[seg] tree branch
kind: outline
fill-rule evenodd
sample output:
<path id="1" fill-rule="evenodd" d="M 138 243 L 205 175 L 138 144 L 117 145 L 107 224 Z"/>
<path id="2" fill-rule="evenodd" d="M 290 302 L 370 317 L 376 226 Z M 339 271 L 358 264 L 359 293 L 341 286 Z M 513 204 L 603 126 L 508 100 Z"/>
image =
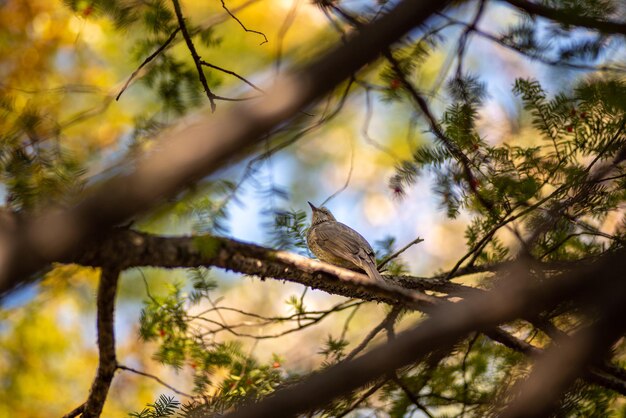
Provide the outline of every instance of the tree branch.
<path id="1" fill-rule="evenodd" d="M 582 27 L 597 30 L 602 33 L 611 34 L 617 34 L 626 35 L 626 23 L 600 20 L 582 15 L 571 13 L 565 10 L 561 10 L 523 0 L 503 0 L 518 8 L 523 10 L 529 14 L 543 17 L 560 23 L 566 25 Z"/>
<path id="2" fill-rule="evenodd" d="M 82 415 L 83 418 L 100 417 L 109 389 L 117 367 L 117 363 L 115 351 L 114 318 L 115 299 L 117 290 L 117 285 L 119 277 L 119 269 L 102 268 L 97 297 L 97 324 L 99 359 L 99 363 L 97 373 L 92 385 L 90 393 L 83 410 Z"/>
<path id="3" fill-rule="evenodd" d="M 447 282 L 441 279 L 427 279 L 401 277 L 395 278 L 389 277 L 388 283 L 372 282 L 366 275 L 284 251 L 279 251 L 227 238 L 213 236 L 183 237 L 163 237 L 127 230 L 116 230 L 102 241 L 86 247 L 61 261 L 72 262 L 87 266 L 114 265 L 120 269 L 142 266 L 173 268 L 184 267 L 213 266 L 263 278 L 267 277 L 295 282 L 331 293 L 353 298 L 383 302 L 393 305 L 400 303 L 419 309 L 425 309 L 438 303 L 439 299 L 414 290 L 436 290 L 444 293 L 448 290 L 458 288 L 462 291 L 462 286 Z M 401 286 L 404 281 L 413 283 L 412 290 Z"/>
<path id="4" fill-rule="evenodd" d="M 483 290 L 449 282 L 444 277 L 426 278 L 407 276 L 384 276 L 389 285 L 370 282 L 365 275 L 291 253 L 271 249 L 227 238 L 210 236 L 186 237 L 163 237 L 127 230 L 116 230 L 101 242 L 85 248 L 79 253 L 63 261 L 98 267 L 105 263 L 111 263 L 120 269 L 142 266 L 173 268 L 184 267 L 213 266 L 245 274 L 290 281 L 345 297 L 386 303 L 395 307 L 400 306 L 429 313 L 436 305 L 445 303 L 445 299 L 436 298 L 411 290 L 432 291 L 465 298 L 487 292 Z M 588 369 L 589 380 L 626 395 L 626 382 L 616 371 L 598 364 Z M 484 332 L 489 338 L 525 355 L 535 355 L 543 351 L 498 328 L 494 328 Z M 533 265 L 534 270 L 545 269 L 554 273 L 558 267 L 568 272 L 591 268 L 595 264 L 585 260 L 574 265 L 570 263 L 560 264 L 547 263 Z M 515 266 L 516 262 L 507 262 L 496 267 L 507 270 Z M 384 321 L 382 327 L 389 322 Z"/>

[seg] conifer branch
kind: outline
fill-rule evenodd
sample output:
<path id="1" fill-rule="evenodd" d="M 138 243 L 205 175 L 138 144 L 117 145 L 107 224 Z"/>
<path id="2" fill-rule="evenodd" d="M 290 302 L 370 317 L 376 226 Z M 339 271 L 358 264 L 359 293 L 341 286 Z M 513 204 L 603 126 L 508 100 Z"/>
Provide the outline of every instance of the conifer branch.
<path id="1" fill-rule="evenodd" d="M 578 14 L 574 14 L 565 10 L 559 10 L 544 5 L 523 0 L 503 0 L 511 5 L 523 10 L 529 14 L 543 17 L 560 23 L 566 25 L 586 28 L 596 30 L 608 34 L 617 34 L 626 35 L 626 23 L 611 21 L 597 19 Z"/>

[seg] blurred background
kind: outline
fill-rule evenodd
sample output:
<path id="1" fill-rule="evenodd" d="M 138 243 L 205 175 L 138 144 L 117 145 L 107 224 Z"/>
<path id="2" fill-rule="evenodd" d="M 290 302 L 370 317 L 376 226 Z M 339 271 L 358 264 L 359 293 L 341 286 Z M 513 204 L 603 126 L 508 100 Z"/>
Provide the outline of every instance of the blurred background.
<path id="1" fill-rule="evenodd" d="M 145 2 L 154 10 L 135 21 L 108 2 L 41 0 L 5 0 L 0 2 L 0 132 L 3 138 L 3 171 L 0 186 L 0 199 L 8 209 L 38 211 L 89 184 L 111 176 L 122 163 L 155 146 L 161 132 L 189 124 L 202 117 L 218 117 L 230 103 L 218 100 L 216 113 L 210 113 L 187 49 L 179 34 L 165 52 L 140 71 L 127 87 L 123 86 L 139 65 L 167 39 L 172 4 L 156 1 Z M 300 213 L 302 226 L 311 219 L 307 201 L 328 206 L 338 219 L 360 232 L 380 253 L 399 248 L 420 236 L 424 241 L 400 255 L 407 274 L 426 277 L 450 269 L 467 250 L 465 231 L 472 216 L 462 209 L 451 218 L 435 188 L 433 173 L 422 171 L 414 184 L 397 191 L 389 181 L 417 148 L 434 140 L 427 126 L 401 98 L 397 82 L 379 62 L 366 67 L 356 83 L 345 84 L 271 138 L 255 155 L 206 179 L 174 201 L 133 222 L 132 228 L 162 235 L 214 233 L 311 256 L 281 233 L 280 215 Z M 0 315 L 0 417 L 46 417 L 65 414 L 85 400 L 96 369 L 95 296 L 98 272 L 89 268 L 59 265 L 46 272 L 44 281 L 21 290 L 7 299 Z M 189 26 L 200 33 L 194 39 L 203 60 L 233 72 L 261 88 L 270 86 L 277 75 L 308 61 L 340 40 L 346 25 L 309 0 L 226 0 L 225 4 L 240 22 L 229 15 L 219 1 L 181 2 Z M 220 341 L 239 341 L 241 351 L 286 374 L 306 373 L 329 359 L 322 352 L 329 341 L 342 339 L 353 348 L 390 309 L 373 303 L 352 305 L 343 298 L 278 281 L 253 278 L 214 269 L 206 273 L 216 284 L 211 297 L 189 308 L 192 315 L 219 306 L 243 309 L 265 316 L 289 316 L 301 309 L 320 311 L 339 305 L 338 312 L 303 329 L 274 338 L 253 338 L 276 335 L 293 328 L 292 324 L 243 325 L 238 329 L 246 338 L 222 330 L 213 336 Z M 540 142 L 512 88 L 516 78 L 536 78 L 550 94 L 569 87 L 589 73 L 586 69 L 557 67 L 526 57 L 474 33 L 465 53 L 464 72 L 480 75 L 487 93 L 477 119 L 481 139 L 492 146 L 511 141 L 519 145 Z M 140 337 L 140 315 L 150 297 L 165 297 L 175 288 L 182 294 L 192 293 L 189 270 L 141 268 L 123 272 L 116 314 L 118 358 L 122 364 L 154 375 L 183 392 L 193 391 L 195 363 L 185 361 L 173 369 L 154 358 L 160 342 Z M 434 112 L 440 116 L 449 103 L 445 85 L 457 69 L 457 42 L 464 28 L 438 15 L 440 29 L 427 41 L 424 62 L 412 73 L 412 80 L 428 98 Z M 132 373 L 117 374 L 103 416 L 122 416 L 142 408 L 163 393 L 183 398 L 151 379 Z M 262 93 L 233 75 L 206 68 L 207 79 L 214 93 L 226 97 L 253 97 Z M 522 18 L 501 3 L 489 3 L 482 18 L 487 32 L 498 35 Z M 359 0 L 345 0 L 342 6 L 357 13 L 385 4 Z M 474 16 L 475 3 L 456 9 L 447 17 L 468 23 Z M 233 310 L 207 316 L 231 323 L 251 321 Z M 625 51 L 618 44 L 599 58 L 618 61 Z M 419 320 L 419 313 L 403 316 L 400 328 Z M 19 141 L 22 155 L 13 155 L 11 140 Z M 501 240 L 514 246 L 514 240 L 504 233 Z M 423 35 L 420 28 L 411 37 Z"/>

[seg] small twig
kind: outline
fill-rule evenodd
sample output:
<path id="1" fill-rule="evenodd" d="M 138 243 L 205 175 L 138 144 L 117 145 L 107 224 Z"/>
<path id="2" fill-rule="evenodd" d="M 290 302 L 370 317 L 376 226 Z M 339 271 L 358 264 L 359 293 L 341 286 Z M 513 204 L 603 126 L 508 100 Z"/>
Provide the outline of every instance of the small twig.
<path id="1" fill-rule="evenodd" d="M 462 409 L 460 414 L 461 418 L 465 416 L 468 397 L 467 398 L 469 384 L 466 377 L 467 369 L 467 360 L 472 349 L 480 334 L 476 332 L 469 342 L 468 347 L 466 351 L 462 360 L 461 369 L 463 384 L 463 400 Z"/>
<path id="2" fill-rule="evenodd" d="M 243 184 L 253 176 L 257 169 L 257 165 L 281 150 L 296 142 L 303 137 L 333 119 L 339 114 L 347 100 L 348 95 L 355 80 L 352 76 L 345 88 L 339 101 L 336 107 L 328 114 L 324 111 L 323 115 L 315 122 L 311 125 L 301 130 L 295 134 L 289 139 L 262 153 L 251 159 L 247 164 L 244 172 L 232 191 L 220 203 L 218 209 L 224 208 L 235 196 L 236 192 L 241 188 Z M 330 104 L 330 96 L 329 101 Z"/>
<path id="3" fill-rule="evenodd" d="M 567 68 L 573 70 L 586 71 L 613 72 L 624 73 L 626 69 L 622 67 L 603 65 L 598 66 L 581 64 L 555 59 L 548 58 L 540 54 L 527 51 L 511 42 L 507 42 L 501 37 L 474 27 L 473 32 L 479 36 L 494 43 L 499 46 L 515 52 L 532 60 L 537 61 L 544 65 Z M 447 19 L 449 23 L 466 27 L 470 26 L 466 22 L 456 19 L 444 13 L 439 12 L 438 15 Z"/>
<path id="4" fill-rule="evenodd" d="M 430 418 L 434 418 L 432 414 L 428 410 L 419 400 L 415 395 L 399 376 L 394 372 L 392 379 L 405 394 L 410 401 L 419 409 L 426 415 Z"/>
<path id="5" fill-rule="evenodd" d="M 277 45 L 275 63 L 276 73 L 278 74 L 280 72 L 280 68 L 282 61 L 282 54 L 284 41 L 286 36 L 294 21 L 297 14 L 297 10 L 300 3 L 299 0 L 293 0 L 293 3 L 282 24 L 278 32 L 277 37 Z"/>
<path id="6" fill-rule="evenodd" d="M 135 374 L 149 378 L 155 381 L 177 394 L 183 396 L 193 399 L 199 398 L 201 397 L 197 396 L 191 395 L 179 390 L 168 384 L 156 376 L 121 364 L 117 364 L 117 369 L 128 371 Z"/>
<path id="7" fill-rule="evenodd" d="M 308 291 L 308 289 L 310 288 L 305 286 L 300 298 L 299 305 L 299 309 L 303 309 L 304 305 L 304 299 Z M 300 325 L 301 327 L 301 316 L 302 318 L 301 312 L 296 312 L 297 323 L 299 327 Z"/>
<path id="8" fill-rule="evenodd" d="M 351 322 L 362 305 L 358 305 L 357 304 L 349 315 L 344 324 L 344 326 L 340 337 L 340 341 L 345 341 L 345 337 L 349 328 L 349 326 Z"/>
<path id="9" fill-rule="evenodd" d="M 475 195 L 480 203 L 491 213 L 495 215 L 493 202 L 490 201 L 481 194 L 478 189 L 478 182 L 471 168 L 472 164 L 471 160 L 453 140 L 447 136 L 432 112 L 426 100 L 409 81 L 403 71 L 399 62 L 393 55 L 390 48 L 383 50 L 383 55 L 391 65 L 394 72 L 399 79 L 405 89 L 413 99 L 427 120 L 432 132 L 443 144 L 449 153 L 461 164 L 469 190 Z"/>
<path id="10" fill-rule="evenodd" d="M 363 86 L 365 92 L 364 96 L 366 105 L 364 119 L 363 124 L 361 129 L 361 133 L 365 140 L 374 147 L 380 151 L 384 152 L 391 158 L 395 161 L 399 160 L 392 150 L 378 143 L 375 139 L 370 136 L 369 131 L 370 125 L 373 118 L 374 111 L 370 96 L 371 87 L 367 85 Z"/>
<path id="11" fill-rule="evenodd" d="M 355 149 L 354 144 L 351 140 L 350 144 L 351 146 L 350 160 L 350 164 L 347 176 L 344 185 L 337 190 L 331 195 L 326 199 L 325 198 L 324 202 L 320 205 L 323 206 L 335 197 L 347 189 L 351 180 L 352 175 L 354 166 L 354 159 Z"/>
<path id="12" fill-rule="evenodd" d="M 394 253 L 390 255 L 384 259 L 378 264 L 377 269 L 379 270 L 387 264 L 387 263 L 396 258 L 412 246 L 416 244 L 420 243 L 424 241 L 424 239 L 418 237 L 412 241 Z"/>
<path id="13" fill-rule="evenodd" d="M 387 381 L 387 379 L 384 379 L 374 385 L 355 401 L 351 407 L 336 416 L 336 418 L 341 418 L 345 416 L 354 410 L 362 403 L 370 397 L 383 386 Z"/>
<path id="14" fill-rule="evenodd" d="M 390 323 L 393 324 L 402 309 L 398 306 L 394 306 L 392 310 L 383 320 L 383 321 L 372 330 L 369 333 L 358 346 L 353 349 L 342 361 L 343 362 L 348 361 L 355 357 L 359 353 L 374 339 L 376 335 L 384 329 L 388 329 Z"/>
<path id="15" fill-rule="evenodd" d="M 125 83 L 116 97 L 115 101 L 119 101 L 120 96 L 122 95 L 136 75 L 150 62 L 159 55 L 162 51 L 166 49 L 169 44 L 174 40 L 177 34 L 180 30 L 180 27 L 177 27 L 170 35 L 166 41 L 156 50 L 143 61 L 139 66 L 130 76 Z"/>
<path id="16" fill-rule="evenodd" d="M 206 318 L 196 318 L 220 327 L 217 329 L 211 329 L 201 335 L 215 334 L 221 331 L 225 331 L 235 336 L 249 338 L 257 340 L 272 339 L 278 338 L 302 330 L 318 323 L 333 313 L 354 307 L 366 302 L 364 301 L 359 301 L 349 305 L 345 305 L 339 308 L 332 308 L 331 310 L 325 311 L 317 317 L 307 318 L 308 322 L 286 330 L 274 334 L 264 335 L 254 335 L 235 331 L 235 328 L 246 325 L 235 325 L 235 326 L 226 324 L 222 317 L 222 323 Z"/>
<path id="17" fill-rule="evenodd" d="M 216 109 L 216 105 L 214 100 L 215 96 L 211 91 L 202 68 L 200 57 L 197 52 L 187 29 L 179 2 L 178 0 L 172 0 L 179 25 L 179 26 L 196 67 L 199 79 L 209 100 L 212 111 L 213 113 Z"/>
<path id="18" fill-rule="evenodd" d="M 469 37 L 476 28 L 483 14 L 486 3 L 486 0 L 481 0 L 478 8 L 473 20 L 471 24 L 466 27 L 459 41 L 457 56 L 458 56 L 457 64 L 456 77 L 459 79 L 461 79 L 463 75 L 463 62 Z"/>
<path id="19" fill-rule="evenodd" d="M 268 42 L 268 40 L 265 34 L 261 32 L 254 30 L 249 29 L 231 12 L 227 7 L 224 0 L 220 0 L 223 8 L 233 19 L 239 23 L 239 24 L 246 32 L 255 33 L 262 36 L 265 40 L 258 45 L 263 45 L 263 44 Z"/>
<path id="20" fill-rule="evenodd" d="M 215 65 L 207 62 L 203 60 L 200 60 L 201 65 L 203 65 L 207 67 L 212 68 L 225 73 L 233 76 L 239 79 L 261 93 L 265 93 L 262 89 L 251 82 L 245 78 L 234 72 Z"/>

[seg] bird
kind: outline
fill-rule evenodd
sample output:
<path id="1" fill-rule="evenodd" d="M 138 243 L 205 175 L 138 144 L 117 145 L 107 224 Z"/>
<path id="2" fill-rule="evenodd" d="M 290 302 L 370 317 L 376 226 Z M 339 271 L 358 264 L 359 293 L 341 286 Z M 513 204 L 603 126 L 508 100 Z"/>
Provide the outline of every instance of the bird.
<path id="1" fill-rule="evenodd" d="M 321 260 L 337 266 L 354 270 L 362 270 L 374 281 L 385 281 L 377 269 L 374 251 L 365 238 L 356 231 L 343 223 L 338 222 L 331 212 L 325 207 L 315 207 L 311 202 L 307 202 L 312 210 L 312 222 L 307 234 L 307 245 L 314 255 Z"/>

